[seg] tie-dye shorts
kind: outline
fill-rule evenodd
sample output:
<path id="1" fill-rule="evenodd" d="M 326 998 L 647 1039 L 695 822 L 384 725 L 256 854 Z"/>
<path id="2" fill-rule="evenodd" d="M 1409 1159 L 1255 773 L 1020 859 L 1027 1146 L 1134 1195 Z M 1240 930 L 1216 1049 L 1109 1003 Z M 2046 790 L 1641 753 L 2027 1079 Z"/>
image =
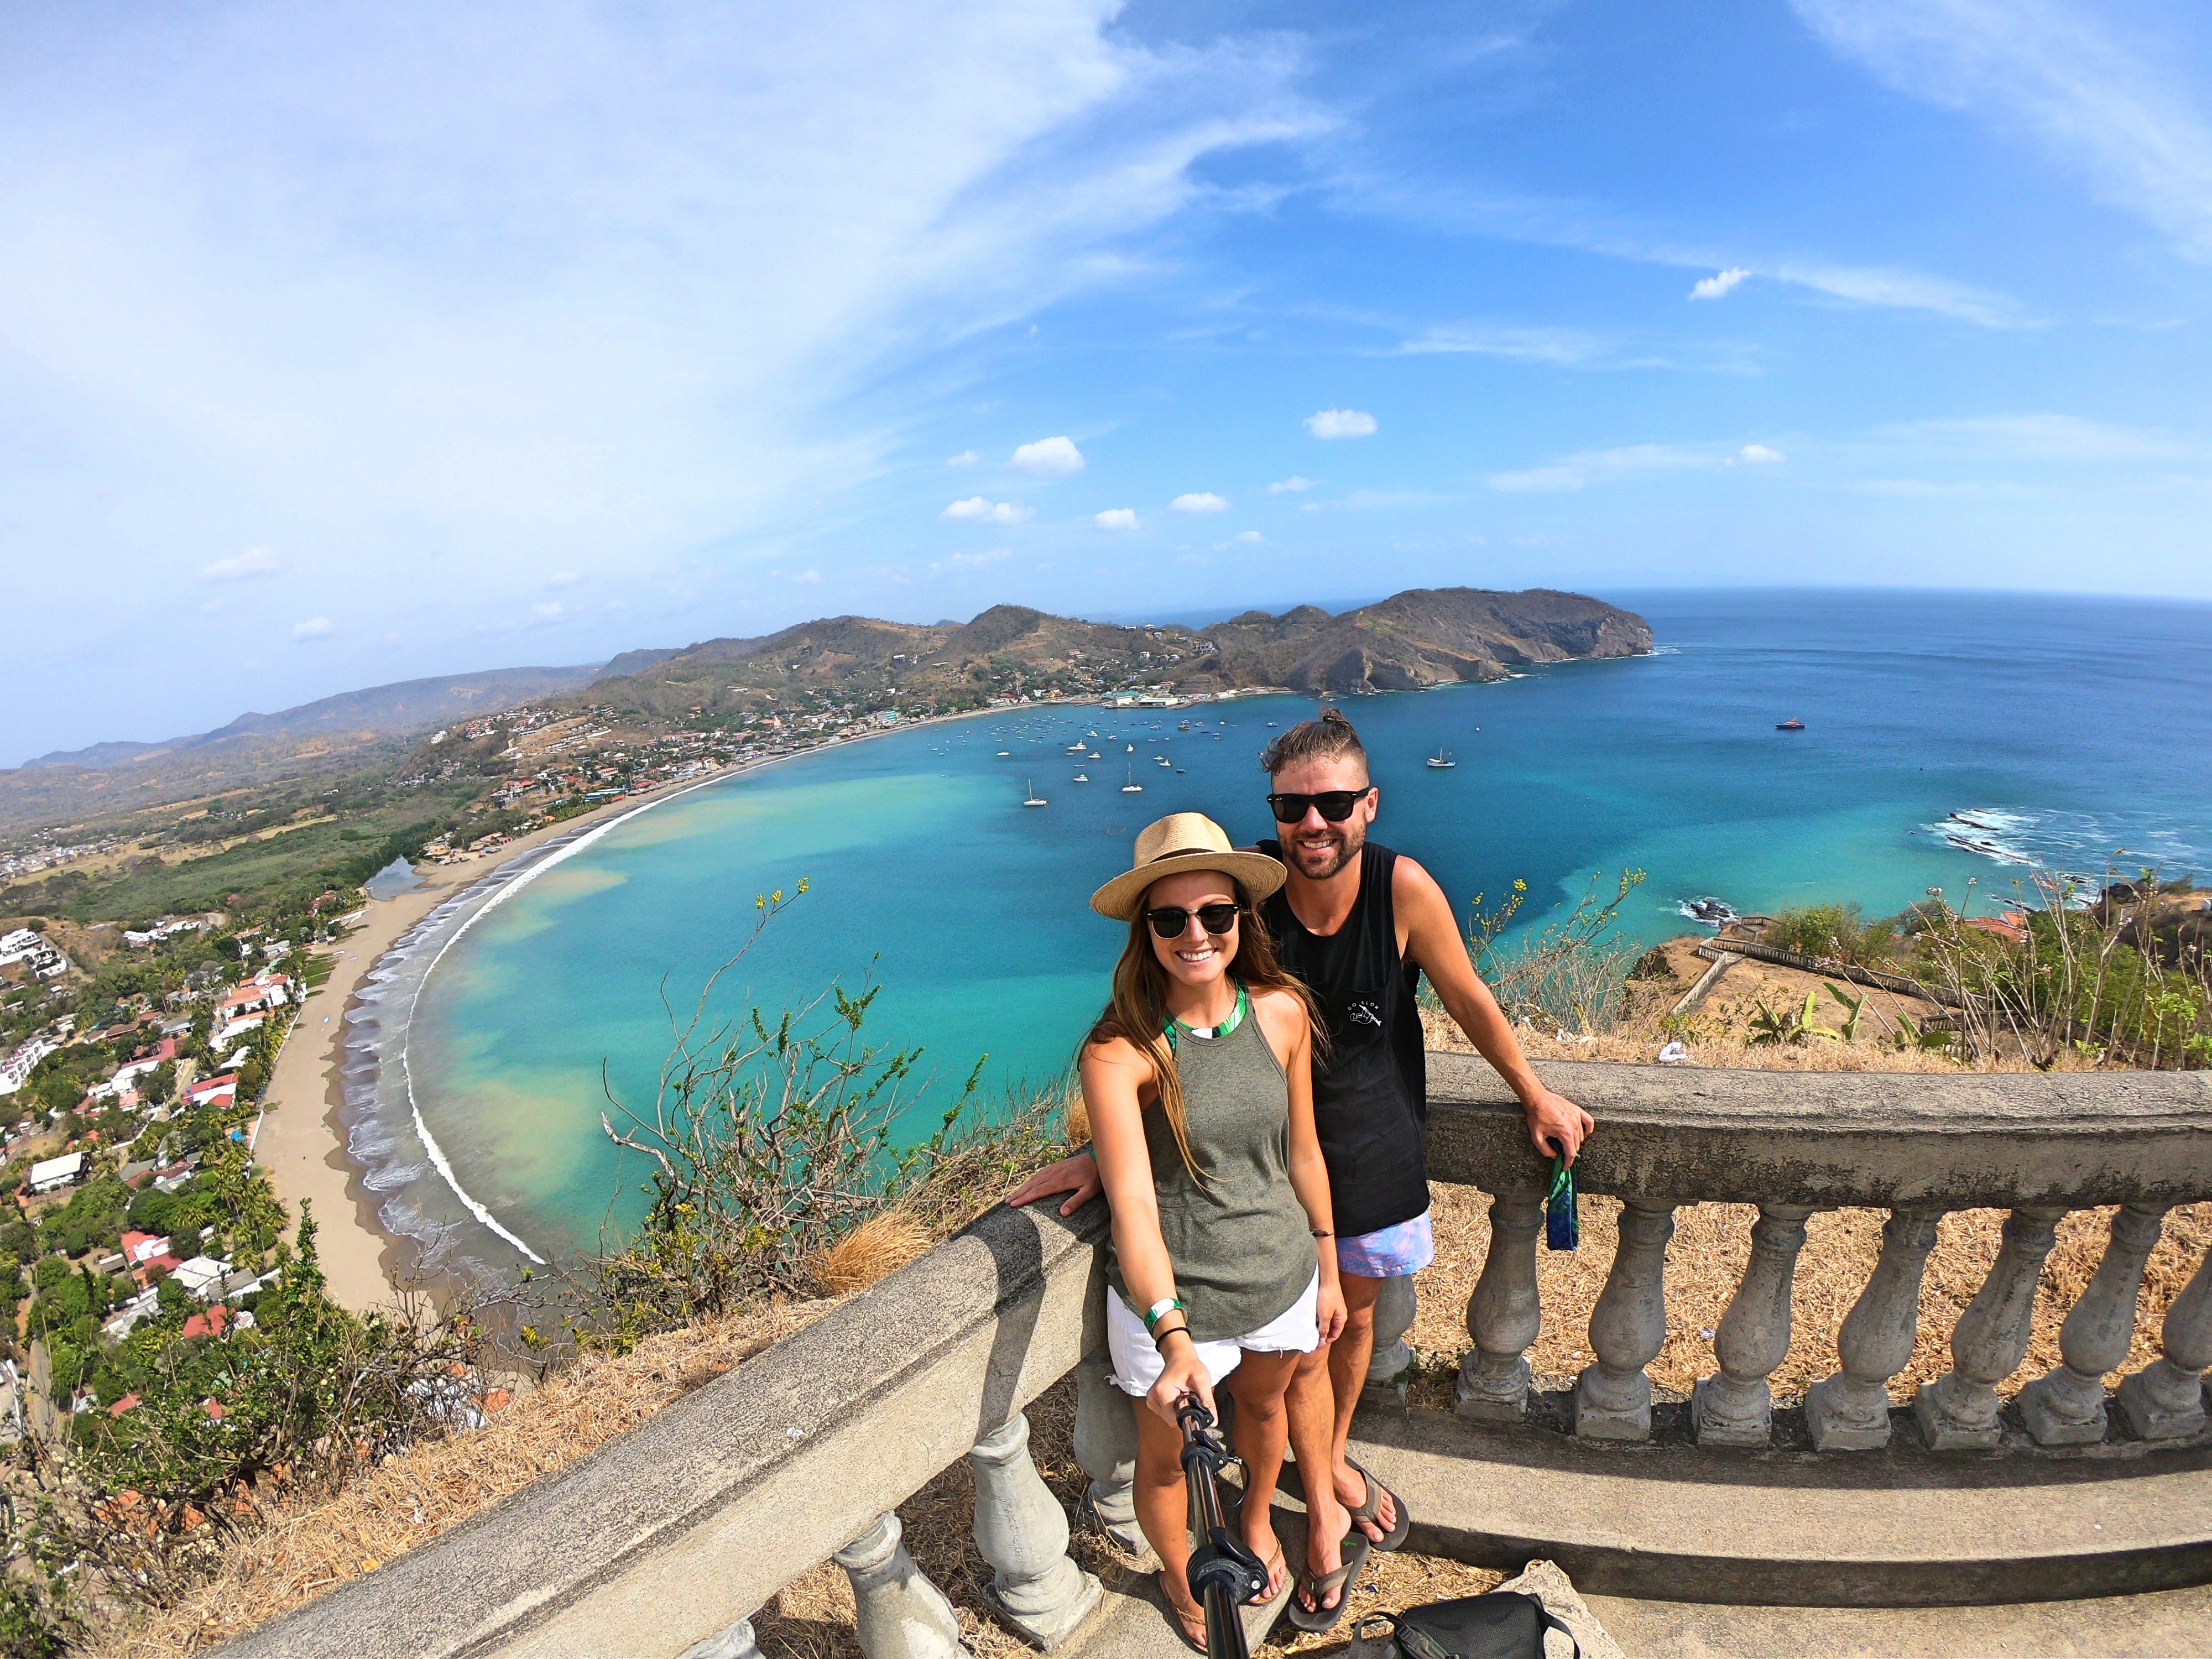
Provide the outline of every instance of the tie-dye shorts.
<path id="1" fill-rule="evenodd" d="M 1434 1261 L 1435 1249 L 1430 1214 L 1426 1211 L 1411 1220 L 1370 1233 L 1338 1239 L 1339 1271 L 1366 1278 L 1381 1279 L 1409 1274 Z"/>

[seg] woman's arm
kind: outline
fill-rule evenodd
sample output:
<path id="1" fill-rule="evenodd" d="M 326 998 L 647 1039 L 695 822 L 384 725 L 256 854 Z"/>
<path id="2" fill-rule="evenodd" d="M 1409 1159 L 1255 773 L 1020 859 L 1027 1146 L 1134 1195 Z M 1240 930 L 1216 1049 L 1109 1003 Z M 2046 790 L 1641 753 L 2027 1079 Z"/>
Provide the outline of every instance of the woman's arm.
<path id="1" fill-rule="evenodd" d="M 1303 1000 L 1288 993 L 1270 993 L 1264 1000 L 1273 1005 L 1263 1026 L 1283 1065 L 1288 1086 L 1289 1121 L 1286 1163 L 1291 1182 L 1314 1232 L 1320 1284 L 1317 1310 L 1322 1341 L 1331 1342 L 1340 1334 L 1346 1317 L 1339 1281 L 1331 1193 L 1314 1120 L 1311 1083 L 1311 1023 Z"/>
<path id="2" fill-rule="evenodd" d="M 1152 1171 L 1142 1122 L 1142 1094 L 1152 1086 L 1151 1064 L 1132 1044 L 1120 1039 L 1085 1048 L 1079 1071 L 1092 1128 L 1096 1160 L 1110 1212 L 1114 1243 L 1129 1298 L 1139 1314 L 1176 1294 L 1174 1269 L 1162 1237 Z M 1157 1337 L 1165 1368 L 1146 1403 L 1171 1426 L 1176 1424 L 1176 1409 L 1185 1394 L 1195 1391 L 1210 1413 L 1215 1407 L 1211 1377 L 1198 1358 L 1184 1314 L 1173 1310 L 1161 1316 Z"/>

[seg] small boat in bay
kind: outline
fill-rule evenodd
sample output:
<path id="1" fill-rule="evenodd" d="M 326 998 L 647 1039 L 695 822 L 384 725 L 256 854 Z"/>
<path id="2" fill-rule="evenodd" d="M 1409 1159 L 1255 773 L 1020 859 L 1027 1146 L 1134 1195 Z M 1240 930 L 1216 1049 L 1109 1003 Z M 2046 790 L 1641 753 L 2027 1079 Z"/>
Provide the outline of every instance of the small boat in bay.
<path id="1" fill-rule="evenodd" d="M 1449 769 L 1455 767 L 1456 762 L 1449 757 L 1448 751 L 1440 747 L 1437 754 L 1428 758 L 1425 763 L 1427 767 L 1433 769 Z"/>
<path id="2" fill-rule="evenodd" d="M 1086 784 L 1090 781 L 1086 774 L 1078 773 L 1071 781 L 1075 783 Z"/>
<path id="3" fill-rule="evenodd" d="M 1133 769 L 1127 775 L 1127 779 L 1121 789 L 1121 793 L 1142 793 L 1144 787 L 1134 783 Z"/>
<path id="4" fill-rule="evenodd" d="M 1022 804 L 1026 808 L 1042 808 L 1049 805 L 1048 799 L 1037 795 L 1035 792 L 1032 780 L 1024 784 L 1029 794 Z"/>
<path id="5" fill-rule="evenodd" d="M 1776 729 L 1779 731 L 1802 731 L 1806 728 L 1802 720 L 1793 717 L 1784 721 L 1777 723 Z"/>

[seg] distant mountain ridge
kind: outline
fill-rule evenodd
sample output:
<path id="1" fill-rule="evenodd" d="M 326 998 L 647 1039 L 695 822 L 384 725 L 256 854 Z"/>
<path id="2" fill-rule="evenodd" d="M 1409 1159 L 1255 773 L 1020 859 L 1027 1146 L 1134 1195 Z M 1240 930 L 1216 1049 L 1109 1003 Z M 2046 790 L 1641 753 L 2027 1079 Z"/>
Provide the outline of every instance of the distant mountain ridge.
<path id="1" fill-rule="evenodd" d="M 343 693 L 270 714 L 250 712 L 214 731 L 152 743 L 106 742 L 73 751 L 53 751 L 24 763 L 24 769 L 63 767 L 102 769 L 142 758 L 265 738 L 341 733 L 401 735 L 580 687 L 605 672 L 600 664 L 562 667 L 523 667 L 422 678 Z M 653 652 L 632 652 L 629 658 L 652 658 Z"/>
<path id="2" fill-rule="evenodd" d="M 598 666 L 522 667 L 411 680 L 337 695 L 270 714 L 247 714 L 218 730 L 158 743 L 111 742 L 47 755 L 0 774 L 0 831 L 167 805 L 279 779 L 340 776 L 399 758 L 435 729 L 527 703 L 609 710 L 623 723 L 720 720 L 741 711 L 951 710 L 977 706 L 991 696 L 1079 696 L 1166 683 L 1185 695 L 1269 685 L 1332 696 L 1502 678 L 1515 668 L 1572 659 L 1636 656 L 1651 649 L 1650 629 L 1640 617 L 1585 596 L 1546 590 L 1510 592 L 1450 588 L 1409 591 L 1334 614 L 1309 605 L 1276 614 L 1255 610 L 1205 627 L 1095 623 L 1002 604 L 968 620 L 922 625 L 848 616 L 808 621 L 763 636 L 714 638 L 678 648 L 631 649 Z"/>
<path id="3" fill-rule="evenodd" d="M 805 623 L 757 639 L 711 639 L 653 659 L 639 671 L 608 673 L 571 698 L 658 719 L 766 707 L 795 697 L 914 701 L 941 707 L 1000 690 L 1080 696 L 1129 683 L 1172 684 L 1179 692 L 1209 692 L 1262 685 L 1339 696 L 1501 679 L 1516 668 L 1573 659 L 1635 656 L 1651 650 L 1651 630 L 1640 617 L 1589 597 L 1542 589 L 1512 592 L 1458 588 L 1409 591 L 1334 615 L 1310 605 L 1275 615 L 1255 610 L 1204 628 L 1097 623 L 1012 605 L 994 606 L 965 623 L 907 624 L 851 615 Z"/>

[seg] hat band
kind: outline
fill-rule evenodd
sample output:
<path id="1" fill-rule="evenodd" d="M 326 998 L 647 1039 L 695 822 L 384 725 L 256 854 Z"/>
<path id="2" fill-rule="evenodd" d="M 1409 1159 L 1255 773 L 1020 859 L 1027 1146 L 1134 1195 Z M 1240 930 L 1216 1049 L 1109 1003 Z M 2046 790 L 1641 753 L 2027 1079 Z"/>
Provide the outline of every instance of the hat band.
<path id="1" fill-rule="evenodd" d="M 1155 863 L 1175 858 L 1200 854 L 1222 856 L 1222 849 L 1202 847 L 1172 850 L 1155 855 L 1149 862 Z"/>

